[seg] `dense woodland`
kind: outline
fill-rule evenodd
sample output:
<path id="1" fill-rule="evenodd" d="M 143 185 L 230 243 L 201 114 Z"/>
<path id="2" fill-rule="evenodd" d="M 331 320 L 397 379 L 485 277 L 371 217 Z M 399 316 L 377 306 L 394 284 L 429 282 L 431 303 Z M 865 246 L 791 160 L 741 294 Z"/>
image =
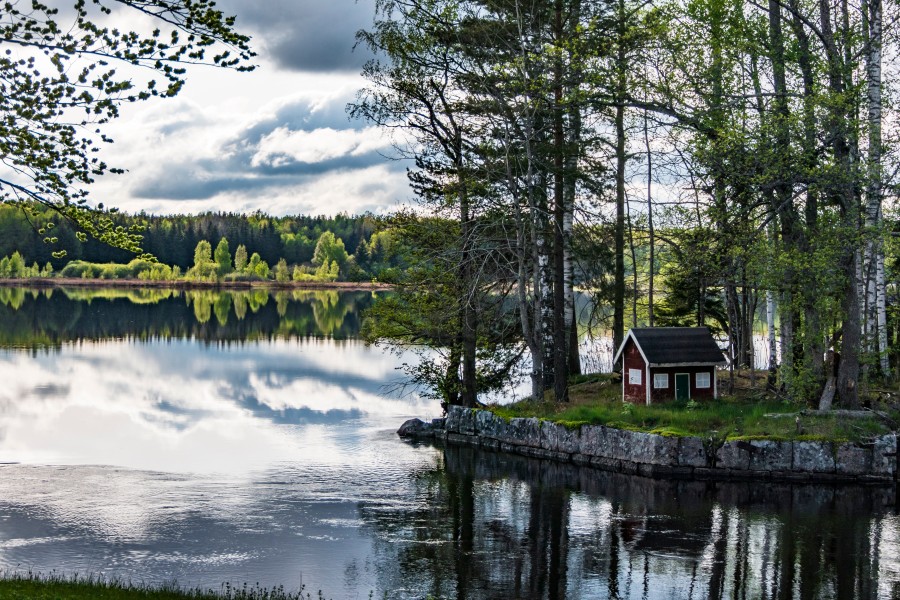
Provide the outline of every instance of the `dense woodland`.
<path id="1" fill-rule="evenodd" d="M 578 371 L 572 276 L 594 256 L 611 256 L 612 330 L 616 346 L 632 323 L 661 324 L 659 251 L 678 256 L 666 279 L 668 309 L 677 303 L 695 325 L 722 323 L 732 366 L 745 367 L 753 363 L 753 322 L 764 306 L 769 330 L 769 388 L 794 401 L 817 403 L 831 373 L 836 373 L 837 398 L 844 406 L 857 407 L 870 387 L 890 380 L 895 287 L 890 250 L 897 167 L 892 96 L 896 70 L 898 5 L 880 0 L 770 0 L 758 4 L 732 0 L 494 2 L 430 0 L 380 0 L 373 26 L 358 37 L 380 55 L 363 71 L 369 83 L 350 108 L 353 115 L 392 129 L 417 164 L 409 178 L 435 223 L 411 220 L 406 231 L 418 260 L 407 272 L 404 295 L 380 316 L 382 330 L 371 335 L 401 343 L 431 342 L 445 349 L 442 365 L 432 363 L 412 374 L 439 387 L 448 402 L 475 405 L 478 393 L 499 383 L 524 364 L 530 371 L 533 396 L 566 400 L 569 375 Z M 595 237 L 601 222 L 612 223 L 612 240 Z M 452 218 L 456 227 L 437 226 Z M 447 320 L 446 304 L 456 307 Z"/>
<path id="2" fill-rule="evenodd" d="M 396 144 L 414 162 L 408 176 L 422 206 L 413 213 L 395 215 L 383 229 L 372 217 L 272 218 L 263 215 L 123 216 L 89 208 L 86 188 L 98 175 L 115 170 L 91 155 L 107 138 L 86 132 L 88 123 L 105 124 L 124 102 L 177 94 L 183 82 L 182 62 L 209 62 L 230 68 L 252 69 L 248 39 L 232 30 L 233 21 L 201 5 L 166 4 L 170 27 L 192 34 L 170 47 L 153 38 L 98 27 L 87 8 L 76 12 L 77 27 L 59 28 L 53 8 L 10 4 L 4 39 L 46 52 L 49 74 L 35 86 L 29 61 L 0 61 L 8 86 L 0 97 L 6 125 L 0 128 L 1 160 L 17 177 L 0 180 L 0 200 L 24 212 L 0 211 L 0 257 L 18 249 L 30 265 L 61 256 L 126 263 L 132 255 L 99 245 L 103 241 L 181 268 L 216 271 L 212 246 L 243 249 L 268 264 L 316 264 L 316 247 L 328 231 L 347 249 L 346 278 L 383 274 L 401 290 L 373 306 L 365 335 L 373 341 L 432 348 L 441 356 L 409 368 L 414 380 L 428 384 L 447 402 L 475 406 L 480 392 L 501 387 L 527 369 L 533 396 L 566 401 L 569 376 L 579 371 L 575 285 L 599 295 L 593 306 L 608 309 L 615 346 L 629 325 L 698 324 L 720 329 L 733 369 L 754 364 L 753 326 L 761 311 L 767 316 L 769 388 L 790 401 L 816 403 L 833 375 L 839 403 L 856 408 L 872 387 L 893 381 L 897 352 L 895 205 L 897 182 L 895 91 L 898 5 L 880 0 L 658 0 L 544 1 L 378 0 L 373 25 L 357 37 L 378 56 L 363 69 L 367 82 L 348 112 L 394 132 Z M 148 81 L 123 80 L 107 60 L 147 66 Z M 86 91 L 70 83 L 66 61 L 83 60 Z M 371 265 L 388 245 L 403 264 Z M 230 51 L 206 57 L 195 40 Z M 70 117 L 83 109 L 97 118 Z"/>

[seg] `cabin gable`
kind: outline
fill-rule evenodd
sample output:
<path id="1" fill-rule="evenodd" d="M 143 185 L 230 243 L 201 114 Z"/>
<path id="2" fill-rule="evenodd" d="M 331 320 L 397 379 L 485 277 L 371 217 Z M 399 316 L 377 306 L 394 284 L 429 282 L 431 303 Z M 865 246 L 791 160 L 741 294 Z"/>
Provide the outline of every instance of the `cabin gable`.
<path id="1" fill-rule="evenodd" d="M 648 397 L 647 376 L 647 364 L 633 339 L 628 338 L 622 354 L 623 364 L 623 397 L 625 401 L 645 403 Z"/>

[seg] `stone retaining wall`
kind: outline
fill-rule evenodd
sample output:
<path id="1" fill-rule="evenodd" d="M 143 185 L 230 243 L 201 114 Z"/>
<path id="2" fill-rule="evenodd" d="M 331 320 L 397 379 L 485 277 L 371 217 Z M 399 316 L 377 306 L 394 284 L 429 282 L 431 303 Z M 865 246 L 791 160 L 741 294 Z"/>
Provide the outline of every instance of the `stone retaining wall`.
<path id="1" fill-rule="evenodd" d="M 874 443 L 864 444 L 811 441 L 777 441 L 761 440 L 720 442 L 696 437 L 673 437 L 637 432 L 597 425 L 584 425 L 569 430 L 566 426 L 533 418 L 504 419 L 487 410 L 469 409 L 452 406 L 446 419 L 435 419 L 429 424 L 416 419 L 405 422 L 397 433 L 403 437 L 438 438 L 453 443 L 475 445 L 540 458 L 593 466 L 604 470 L 653 476 L 726 479 L 772 479 L 792 481 L 834 481 L 892 483 L 897 480 L 897 437 L 893 433 L 876 438 Z"/>

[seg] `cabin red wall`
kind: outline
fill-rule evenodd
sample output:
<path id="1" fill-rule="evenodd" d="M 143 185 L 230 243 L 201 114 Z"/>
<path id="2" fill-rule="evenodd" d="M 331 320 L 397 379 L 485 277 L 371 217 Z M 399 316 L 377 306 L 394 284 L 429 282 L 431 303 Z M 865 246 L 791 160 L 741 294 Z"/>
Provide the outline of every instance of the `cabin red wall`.
<path id="1" fill-rule="evenodd" d="M 690 398 L 699 400 L 704 399 L 714 399 L 715 379 L 714 367 L 710 366 L 695 367 L 651 367 L 650 372 L 649 385 L 651 385 L 651 402 L 662 402 L 674 400 L 675 396 L 675 384 L 674 375 L 677 373 L 686 373 L 690 374 Z M 653 376 L 656 373 L 667 373 L 669 376 L 669 387 L 660 389 L 652 388 Z M 710 374 L 710 388 L 696 388 L 696 372 L 706 372 Z"/>
<path id="2" fill-rule="evenodd" d="M 623 386 L 624 400 L 643 404 L 646 403 L 646 365 L 640 353 L 632 339 L 629 338 L 623 351 Z M 642 374 L 641 385 L 633 385 L 629 383 L 629 369 L 639 369 Z"/>

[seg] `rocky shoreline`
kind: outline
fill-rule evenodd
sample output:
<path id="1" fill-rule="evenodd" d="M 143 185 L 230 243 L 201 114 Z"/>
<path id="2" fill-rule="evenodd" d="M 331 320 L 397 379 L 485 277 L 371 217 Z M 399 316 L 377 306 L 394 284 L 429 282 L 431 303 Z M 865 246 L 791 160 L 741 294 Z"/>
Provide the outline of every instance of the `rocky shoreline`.
<path id="1" fill-rule="evenodd" d="M 406 421 L 397 432 L 401 437 L 442 439 L 449 443 L 476 446 L 533 457 L 593 467 L 607 471 L 648 476 L 697 479 L 736 480 L 754 479 L 803 482 L 807 481 L 861 483 L 881 485 L 897 484 L 897 435 L 893 433 L 881 436 L 868 443 L 813 441 L 734 440 L 724 441 L 711 438 L 666 436 L 632 431 L 599 425 L 582 425 L 574 428 L 535 418 L 515 418 L 507 420 L 487 410 L 451 406 L 446 417 L 426 423 L 416 418 Z"/>

